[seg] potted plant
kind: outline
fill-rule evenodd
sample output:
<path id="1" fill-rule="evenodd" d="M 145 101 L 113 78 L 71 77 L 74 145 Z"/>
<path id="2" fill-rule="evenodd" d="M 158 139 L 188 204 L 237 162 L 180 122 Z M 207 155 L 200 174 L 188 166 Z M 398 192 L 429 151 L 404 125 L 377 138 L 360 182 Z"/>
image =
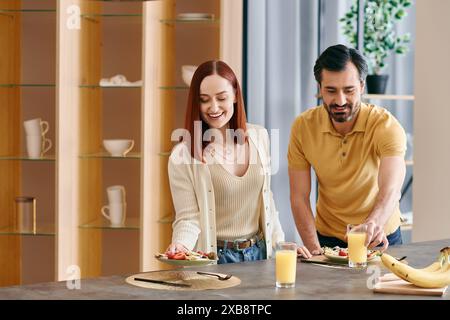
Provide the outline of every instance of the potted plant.
<path id="1" fill-rule="evenodd" d="M 369 73 L 366 80 L 368 93 L 375 93 L 384 94 L 388 78 L 388 75 L 382 73 L 383 68 L 387 66 L 385 60 L 392 52 L 399 54 L 405 54 L 408 50 L 407 44 L 410 42 L 410 33 L 398 35 L 394 28 L 396 23 L 407 15 L 406 9 L 412 5 L 411 0 L 366 0 L 364 6 L 364 36 L 362 54 L 368 59 Z M 344 34 L 352 45 L 356 47 L 357 41 L 356 25 L 357 23 L 357 0 L 354 0 L 349 12 L 346 13 L 344 17 L 339 20 L 343 25 L 343 30 Z"/>

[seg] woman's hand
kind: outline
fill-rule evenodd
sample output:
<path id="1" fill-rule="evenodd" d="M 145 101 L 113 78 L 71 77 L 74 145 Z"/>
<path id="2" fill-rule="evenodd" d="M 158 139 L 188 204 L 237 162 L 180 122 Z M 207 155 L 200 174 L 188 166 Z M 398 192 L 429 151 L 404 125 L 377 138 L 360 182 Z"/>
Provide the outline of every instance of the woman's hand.
<path id="1" fill-rule="evenodd" d="M 171 243 L 166 250 L 165 254 L 172 254 L 172 255 L 178 252 L 183 252 L 185 253 L 189 251 L 185 246 L 179 243 Z"/>
<path id="2" fill-rule="evenodd" d="M 305 246 L 298 246 L 297 249 L 297 254 L 307 259 L 311 258 L 314 255 L 319 255 L 324 253 L 323 249 L 319 247 L 317 248 L 312 249 L 311 251 Z"/>

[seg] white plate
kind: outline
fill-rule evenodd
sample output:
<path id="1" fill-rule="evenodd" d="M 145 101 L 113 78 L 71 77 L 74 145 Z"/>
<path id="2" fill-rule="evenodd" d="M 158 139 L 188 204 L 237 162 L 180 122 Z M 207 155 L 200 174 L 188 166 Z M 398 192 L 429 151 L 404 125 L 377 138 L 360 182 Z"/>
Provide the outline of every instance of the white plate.
<path id="1" fill-rule="evenodd" d="M 210 20 L 214 19 L 214 14 L 206 13 L 179 13 L 177 17 L 182 20 Z"/>
<path id="2" fill-rule="evenodd" d="M 175 266 L 187 266 L 185 267 L 192 266 L 202 266 L 211 264 L 215 262 L 215 260 L 207 259 L 205 258 L 193 260 L 181 260 L 169 259 L 166 257 L 156 257 L 158 260 L 164 263 Z"/>
<path id="3" fill-rule="evenodd" d="M 340 262 L 348 262 L 348 256 L 340 256 L 337 254 L 332 254 L 325 252 L 324 251 L 324 256 L 329 259 L 333 261 Z M 378 255 L 370 255 L 372 256 L 368 257 L 367 261 L 371 261 L 378 257 L 376 256 Z M 375 251 L 373 250 L 368 250 L 368 253 L 372 253 Z M 336 251 L 339 252 L 339 249 Z"/>

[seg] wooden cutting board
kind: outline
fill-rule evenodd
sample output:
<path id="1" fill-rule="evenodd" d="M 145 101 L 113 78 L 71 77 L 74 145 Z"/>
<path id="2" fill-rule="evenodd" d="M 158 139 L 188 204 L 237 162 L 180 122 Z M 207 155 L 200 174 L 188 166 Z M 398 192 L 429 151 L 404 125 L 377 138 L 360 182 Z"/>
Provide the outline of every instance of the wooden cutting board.
<path id="1" fill-rule="evenodd" d="M 403 294 L 406 295 L 417 295 L 436 296 L 440 296 L 444 295 L 448 287 L 440 288 L 421 288 L 399 278 L 395 274 L 389 273 L 380 277 L 379 282 L 374 286 L 373 291 L 377 293 Z"/>
<path id="2" fill-rule="evenodd" d="M 339 261 L 331 260 L 326 257 L 323 255 L 318 255 L 314 256 L 310 257 L 312 258 L 306 259 L 300 256 L 299 258 L 302 262 L 309 263 L 328 264 L 333 265 L 337 265 L 344 266 L 348 265 L 347 261 Z"/>

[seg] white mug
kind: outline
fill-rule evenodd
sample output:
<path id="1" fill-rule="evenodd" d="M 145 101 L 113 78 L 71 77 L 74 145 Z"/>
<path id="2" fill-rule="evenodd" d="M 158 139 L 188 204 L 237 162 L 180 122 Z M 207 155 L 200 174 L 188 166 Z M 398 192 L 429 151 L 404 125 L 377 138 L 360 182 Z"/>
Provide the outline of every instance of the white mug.
<path id="1" fill-rule="evenodd" d="M 45 138 L 41 135 L 27 135 L 26 138 L 26 142 L 28 157 L 34 159 L 42 157 L 44 153 L 45 153 L 52 147 L 52 143 L 50 139 L 46 138 Z"/>
<path id="2" fill-rule="evenodd" d="M 115 185 L 107 188 L 107 192 L 109 203 L 126 203 L 126 194 L 124 186 L 119 185 Z"/>
<path id="3" fill-rule="evenodd" d="M 33 136 L 40 135 L 44 135 L 48 132 L 49 128 L 49 125 L 47 121 L 42 121 L 41 118 L 37 118 L 25 121 L 24 120 L 24 124 L 25 130 L 27 135 Z"/>
<path id="4" fill-rule="evenodd" d="M 111 155 L 116 157 L 125 156 L 134 146 L 134 140 L 126 139 L 110 139 L 106 140 L 103 140 L 103 144 L 105 148 Z"/>
<path id="5" fill-rule="evenodd" d="M 101 210 L 103 216 L 109 220 L 110 220 L 112 228 L 113 227 L 119 227 L 124 225 L 126 216 L 126 203 L 110 203 L 110 204 L 103 206 Z M 109 214 L 106 213 L 106 211 L 109 211 Z"/>

